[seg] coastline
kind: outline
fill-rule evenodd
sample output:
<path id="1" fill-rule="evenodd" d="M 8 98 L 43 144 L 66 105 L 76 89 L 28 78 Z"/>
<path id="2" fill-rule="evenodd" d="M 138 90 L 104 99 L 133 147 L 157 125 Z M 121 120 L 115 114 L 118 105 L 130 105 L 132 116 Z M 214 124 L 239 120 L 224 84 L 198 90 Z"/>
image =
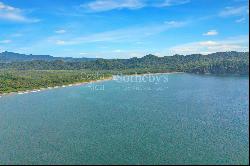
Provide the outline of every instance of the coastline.
<path id="1" fill-rule="evenodd" d="M 111 76 L 113 77 L 108 77 L 103 79 L 96 80 L 92 80 L 87 82 L 81 82 L 69 84 L 58 86 L 44 88 L 28 90 L 24 91 L 11 92 L 7 93 L 3 93 L 1 94 L 0 92 L 0 98 L 4 96 L 16 95 L 20 95 L 32 93 L 37 93 L 42 91 L 55 89 L 68 87 L 77 86 L 87 85 L 87 84 L 100 82 L 112 80 L 114 79 L 112 78 L 116 75 Z M 164 73 L 152 73 L 136 74 L 125 74 L 122 76 L 140 76 L 153 75 L 170 74 L 174 74 L 185 73 L 183 72 L 166 72 Z"/>
<path id="2" fill-rule="evenodd" d="M 112 77 L 108 77 L 103 79 L 96 80 L 92 80 L 87 82 L 81 82 L 69 84 L 58 86 L 44 88 L 36 89 L 29 90 L 23 91 L 11 92 L 7 93 L 3 93 L 1 94 L 0 92 L 0 98 L 4 96 L 16 95 L 20 95 L 32 93 L 35 93 L 47 90 L 57 89 L 60 88 L 64 88 L 68 87 L 77 86 L 87 85 L 87 84 L 100 82 L 112 80 L 113 79 L 113 75 Z"/>

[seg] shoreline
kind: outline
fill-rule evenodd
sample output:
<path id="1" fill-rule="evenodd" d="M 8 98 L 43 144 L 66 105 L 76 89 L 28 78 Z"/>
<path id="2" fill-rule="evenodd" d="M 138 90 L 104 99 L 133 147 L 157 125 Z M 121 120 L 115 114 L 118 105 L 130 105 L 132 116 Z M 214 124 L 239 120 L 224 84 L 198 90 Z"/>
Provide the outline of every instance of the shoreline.
<path id="1" fill-rule="evenodd" d="M 90 83 L 95 83 L 100 82 L 113 80 L 113 77 L 117 75 L 113 75 L 112 77 L 108 77 L 103 79 L 97 80 L 92 80 L 88 82 L 81 82 L 75 83 L 64 85 L 51 87 L 36 89 L 29 90 L 23 91 L 11 92 L 7 93 L 3 93 L 1 94 L 0 92 L 0 98 L 4 96 L 19 95 L 27 94 L 32 93 L 37 93 L 42 91 L 55 89 L 62 88 L 70 87 L 75 86 L 79 86 L 86 85 Z M 168 72 L 164 73 L 152 73 L 136 74 L 125 74 L 121 76 L 138 76 L 153 75 L 170 74 L 174 74 L 185 73 L 183 72 Z"/>
<path id="2" fill-rule="evenodd" d="M 92 80 L 87 82 L 81 82 L 69 84 L 57 86 L 44 88 L 36 89 L 29 90 L 23 91 L 11 92 L 7 93 L 3 93 L 1 94 L 0 92 L 0 98 L 4 96 L 19 95 L 27 94 L 32 93 L 37 93 L 43 91 L 55 89 L 62 88 L 77 86 L 87 85 L 87 84 L 100 82 L 112 80 L 113 79 L 113 75 L 112 77 L 108 77 L 103 79 L 96 80 Z"/>

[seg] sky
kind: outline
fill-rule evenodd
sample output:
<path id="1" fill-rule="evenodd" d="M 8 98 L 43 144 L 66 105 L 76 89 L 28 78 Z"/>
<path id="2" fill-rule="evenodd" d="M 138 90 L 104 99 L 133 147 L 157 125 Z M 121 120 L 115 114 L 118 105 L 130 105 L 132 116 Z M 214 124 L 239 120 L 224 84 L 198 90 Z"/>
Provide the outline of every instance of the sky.
<path id="1" fill-rule="evenodd" d="M 249 51 L 249 0 L 52 0 L 0 0 L 0 52 L 7 51 L 29 54 L 46 55 L 50 55 L 58 57 L 83 57 L 106 58 L 122 58 L 141 57 L 147 54 L 153 54 L 159 56 L 170 56 L 176 54 L 180 54 L 184 55 L 196 53 L 207 54 L 215 52 L 228 51 Z"/>

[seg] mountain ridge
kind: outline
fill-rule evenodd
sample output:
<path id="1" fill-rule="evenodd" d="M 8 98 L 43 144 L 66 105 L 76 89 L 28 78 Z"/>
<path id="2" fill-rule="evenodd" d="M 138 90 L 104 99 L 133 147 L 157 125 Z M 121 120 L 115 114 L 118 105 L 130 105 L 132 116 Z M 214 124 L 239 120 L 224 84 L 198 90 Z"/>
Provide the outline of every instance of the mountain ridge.
<path id="1" fill-rule="evenodd" d="M 73 62 L 77 61 L 81 62 L 88 61 L 96 60 L 98 58 L 88 58 L 84 57 L 80 58 L 66 57 L 56 57 L 49 55 L 42 55 L 24 54 L 12 52 L 7 51 L 3 51 L 5 52 L 0 53 L 0 62 L 19 62 L 32 61 L 36 60 L 49 61 L 62 60 L 66 62 Z"/>
<path id="2" fill-rule="evenodd" d="M 86 61 L 81 61 L 74 59 L 70 61 L 65 61 L 65 59 L 57 59 L 48 61 L 42 60 L 38 60 L 18 62 L 4 63 L 5 62 L 0 63 L 0 69 L 5 69 L 12 70 L 10 69 L 21 70 L 88 70 L 97 71 L 101 70 L 110 71 L 126 71 L 126 73 L 130 72 L 145 73 L 150 72 L 154 73 L 159 72 L 180 72 L 201 73 L 224 74 L 249 74 L 249 52 L 219 52 L 211 54 L 205 55 L 199 54 L 185 55 L 179 55 L 159 57 L 151 54 L 145 56 L 141 58 L 119 59 L 99 59 Z"/>
<path id="3" fill-rule="evenodd" d="M 44 61 L 52 61 L 61 60 L 67 62 L 80 62 L 93 61 L 102 59 L 104 58 L 91 58 L 83 57 L 79 58 L 69 57 L 56 57 L 49 55 L 42 55 L 24 54 L 6 51 L 0 53 L 0 61 L 1 63 L 6 62 L 10 62 L 8 63 L 14 62 L 18 62 L 37 61 L 37 60 Z M 138 57 L 134 57 L 126 59 L 123 60 L 134 59 L 153 59 L 171 57 L 195 57 L 209 56 L 211 57 L 220 55 L 221 57 L 229 56 L 237 54 L 239 55 L 248 53 L 249 55 L 249 52 L 248 52 L 228 51 L 226 52 L 217 52 L 205 55 L 203 54 L 189 54 L 187 55 L 177 54 L 170 56 L 166 56 L 160 57 L 152 54 L 148 54 L 140 58 Z M 114 60 L 115 58 L 111 59 L 104 59 L 107 60 Z M 123 59 L 119 59 L 117 60 L 121 60 Z"/>

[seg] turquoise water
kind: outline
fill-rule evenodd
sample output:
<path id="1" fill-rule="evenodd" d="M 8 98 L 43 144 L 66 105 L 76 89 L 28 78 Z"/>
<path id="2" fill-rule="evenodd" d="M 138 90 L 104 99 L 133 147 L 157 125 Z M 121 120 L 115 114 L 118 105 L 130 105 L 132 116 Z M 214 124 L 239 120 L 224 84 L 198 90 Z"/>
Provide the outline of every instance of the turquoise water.
<path id="1" fill-rule="evenodd" d="M 171 74 L 169 75 L 154 75 L 156 78 L 147 78 L 142 82 L 132 77 L 96 83 L 92 85 L 70 87 L 44 91 L 36 93 L 0 97 L 0 164 L 248 164 L 249 142 L 248 138 L 249 118 L 249 83 L 249 77 L 220 76 L 206 76 L 186 74 Z"/>

